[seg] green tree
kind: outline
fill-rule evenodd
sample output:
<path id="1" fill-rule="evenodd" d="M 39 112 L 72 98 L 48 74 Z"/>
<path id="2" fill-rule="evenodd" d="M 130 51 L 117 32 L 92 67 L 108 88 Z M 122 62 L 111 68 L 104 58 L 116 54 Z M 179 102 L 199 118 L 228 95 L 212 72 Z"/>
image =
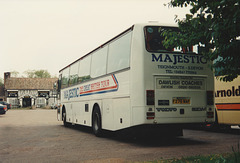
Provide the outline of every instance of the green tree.
<path id="1" fill-rule="evenodd" d="M 213 68 L 218 69 L 218 75 L 224 76 L 221 79 L 224 81 L 231 81 L 235 78 L 240 74 L 240 58 L 239 54 L 240 50 L 240 0 L 170 0 L 172 1 L 168 4 L 173 7 L 190 7 L 190 13 L 186 15 L 185 19 L 181 20 L 176 18 L 179 26 L 180 32 L 165 32 L 164 35 L 165 37 L 164 46 L 168 48 L 171 47 L 187 47 L 193 45 L 198 45 L 203 47 L 202 53 L 206 58 L 210 60 L 214 60 Z"/>
<path id="2" fill-rule="evenodd" d="M 26 77 L 29 78 L 34 78 L 34 76 L 35 70 L 27 70 L 23 72 L 25 73 L 23 74 L 26 74 Z"/>
<path id="3" fill-rule="evenodd" d="M 46 70 L 36 70 L 35 73 L 35 78 L 51 78 L 51 77 L 50 73 Z"/>
<path id="4" fill-rule="evenodd" d="M 11 77 L 18 77 L 19 73 L 18 71 L 11 71 Z"/>
<path id="5" fill-rule="evenodd" d="M 24 72 L 28 78 L 51 78 L 51 77 L 50 73 L 46 70 L 28 70 Z"/>

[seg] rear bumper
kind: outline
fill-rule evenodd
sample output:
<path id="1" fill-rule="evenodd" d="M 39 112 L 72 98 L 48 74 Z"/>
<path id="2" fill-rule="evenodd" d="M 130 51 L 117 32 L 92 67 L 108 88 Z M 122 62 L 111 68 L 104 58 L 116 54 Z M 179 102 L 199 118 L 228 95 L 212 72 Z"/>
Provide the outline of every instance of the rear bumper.
<path id="1" fill-rule="evenodd" d="M 5 114 L 7 112 L 4 110 L 0 110 L 0 114 Z"/>
<path id="2" fill-rule="evenodd" d="M 148 125 L 150 122 L 150 124 L 154 123 L 152 124 L 196 124 L 209 123 L 213 123 L 215 121 L 214 118 L 206 118 L 206 116 L 202 117 L 156 117 L 153 119 L 152 120 L 148 120 Z"/>

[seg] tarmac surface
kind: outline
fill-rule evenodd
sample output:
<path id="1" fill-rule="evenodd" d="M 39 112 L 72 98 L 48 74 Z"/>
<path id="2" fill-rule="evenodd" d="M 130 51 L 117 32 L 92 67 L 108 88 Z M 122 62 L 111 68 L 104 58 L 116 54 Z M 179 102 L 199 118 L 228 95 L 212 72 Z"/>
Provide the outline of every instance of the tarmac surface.
<path id="1" fill-rule="evenodd" d="M 118 133 L 112 134 L 103 138 L 96 137 L 92 133 L 91 128 L 80 126 L 76 126 L 68 128 L 64 127 L 61 121 L 57 121 L 57 115 L 56 110 L 35 109 L 37 110 L 10 110 L 4 115 L 0 115 L 0 163 L 39 162 L 103 162 L 101 163 L 110 162 L 140 162 L 184 157 L 189 156 L 219 154 L 228 152 L 232 153 L 232 147 L 237 148 L 238 143 L 240 143 L 240 131 L 238 127 L 234 128 L 230 131 L 226 132 L 213 132 L 197 130 L 184 129 L 184 136 L 175 138 L 160 138 L 149 135 L 143 138 L 118 136 Z"/>

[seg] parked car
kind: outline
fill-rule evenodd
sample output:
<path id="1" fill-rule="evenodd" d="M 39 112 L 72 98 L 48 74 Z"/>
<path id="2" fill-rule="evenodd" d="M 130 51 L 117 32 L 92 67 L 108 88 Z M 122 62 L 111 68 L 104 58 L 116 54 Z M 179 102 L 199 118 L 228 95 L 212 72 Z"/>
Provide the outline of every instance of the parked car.
<path id="1" fill-rule="evenodd" d="M 0 114 L 5 114 L 7 110 L 7 106 L 5 105 L 0 104 Z"/>
<path id="2" fill-rule="evenodd" d="M 11 104 L 8 103 L 4 101 L 0 101 L 0 104 L 8 106 L 7 107 L 7 109 L 11 109 Z"/>
<path id="3" fill-rule="evenodd" d="M 55 102 L 51 104 L 51 109 L 57 109 L 57 107 L 58 107 L 56 102 Z"/>

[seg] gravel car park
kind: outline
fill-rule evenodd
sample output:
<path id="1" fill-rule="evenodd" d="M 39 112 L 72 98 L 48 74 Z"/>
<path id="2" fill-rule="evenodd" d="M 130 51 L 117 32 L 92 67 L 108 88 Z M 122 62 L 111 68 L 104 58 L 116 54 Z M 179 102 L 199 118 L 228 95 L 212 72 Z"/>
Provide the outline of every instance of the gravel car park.
<path id="1" fill-rule="evenodd" d="M 69 162 L 102 163 L 109 162 L 107 163 L 116 162 L 120 163 L 129 162 L 142 162 L 146 161 L 185 157 L 190 156 L 206 155 L 226 153 L 232 153 L 232 147 L 236 147 L 240 139 L 239 129 L 233 129 L 228 132 L 211 132 L 199 130 L 185 129 L 184 132 L 184 136 L 175 138 L 168 138 L 154 137 L 154 135 L 150 135 L 145 138 L 133 138 L 122 135 L 118 135 L 118 133 L 100 138 L 93 135 L 90 127 L 85 127 L 77 125 L 68 127 L 64 127 L 62 122 L 56 120 L 56 110 L 48 109 L 13 110 L 13 109 L 8 111 L 8 115 L 0 116 L 0 162 L 3 163 L 36 162 L 53 162 L 64 163 Z"/>

